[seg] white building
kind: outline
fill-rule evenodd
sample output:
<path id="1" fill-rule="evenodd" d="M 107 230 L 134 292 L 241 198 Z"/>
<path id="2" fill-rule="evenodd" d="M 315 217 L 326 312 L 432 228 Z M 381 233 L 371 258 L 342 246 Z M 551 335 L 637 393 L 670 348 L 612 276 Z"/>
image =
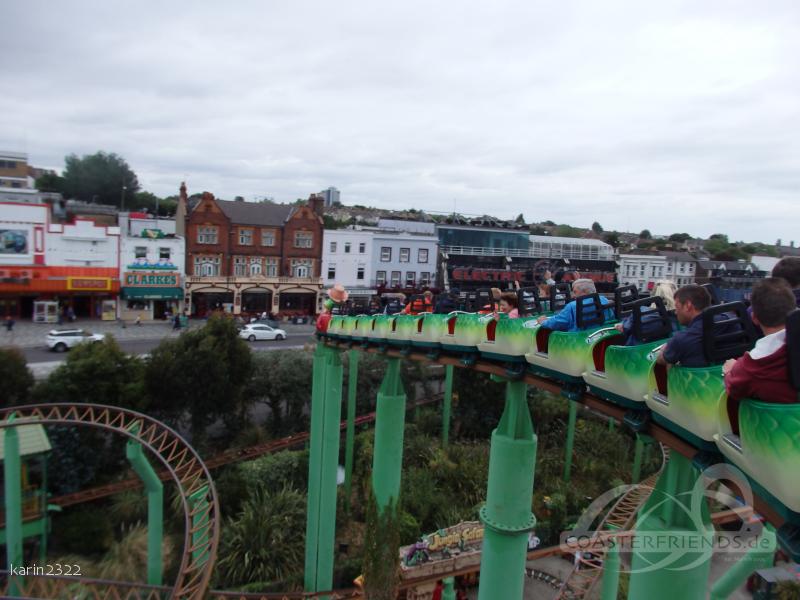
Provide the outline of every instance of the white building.
<path id="1" fill-rule="evenodd" d="M 175 221 L 171 219 L 155 219 L 122 212 L 118 217 L 122 234 L 120 248 L 120 292 L 119 315 L 122 319 L 129 320 L 137 319 L 148 320 L 163 318 L 167 315 L 179 314 L 184 309 L 184 293 L 185 239 L 175 235 Z"/>
<path id="2" fill-rule="evenodd" d="M 664 251 L 657 254 L 645 254 L 635 253 L 623 254 L 619 256 L 618 280 L 620 285 L 634 285 L 640 290 L 650 290 L 658 280 L 668 280 L 674 282 L 678 287 L 695 283 L 697 261 L 687 253 Z"/>
<path id="3" fill-rule="evenodd" d="M 329 287 L 335 283 L 340 283 L 353 295 L 374 295 L 385 289 L 420 289 L 435 286 L 438 240 L 432 223 L 409 222 L 397 220 L 381 219 L 378 227 L 360 227 L 353 229 L 325 230 L 322 263 L 322 274 L 325 285 Z"/>
<path id="4" fill-rule="evenodd" d="M 330 187 L 320 193 L 324 199 L 324 207 L 328 208 L 336 204 L 340 203 L 340 191 L 334 187 Z"/>

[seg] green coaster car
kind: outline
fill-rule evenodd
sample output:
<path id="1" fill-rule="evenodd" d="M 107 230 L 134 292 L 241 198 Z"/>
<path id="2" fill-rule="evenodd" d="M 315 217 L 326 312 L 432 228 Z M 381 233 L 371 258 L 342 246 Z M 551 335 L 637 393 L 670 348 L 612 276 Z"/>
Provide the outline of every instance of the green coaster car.
<path id="1" fill-rule="evenodd" d="M 800 391 L 797 404 L 772 403 L 759 400 L 743 399 L 739 404 L 739 436 L 732 433 L 727 407 L 727 398 L 718 405 L 718 416 L 719 430 L 713 437 L 719 450 L 727 460 L 745 472 L 756 490 L 763 497 L 788 521 L 800 526 L 800 441 Z M 800 390 L 800 311 L 794 311 L 787 321 L 787 348 L 789 356 L 789 379 L 795 390 Z M 796 561 L 800 552 L 800 544 L 794 542 L 783 546 L 795 546 L 791 549 Z"/>
<path id="2" fill-rule="evenodd" d="M 456 312 L 447 315 L 440 337 L 441 349 L 457 354 L 468 356 L 470 361 L 476 359 L 478 354 L 478 345 L 482 340 L 485 333 L 486 324 L 493 319 L 493 314 L 483 314 Z"/>
<path id="3" fill-rule="evenodd" d="M 755 336 L 751 322 L 742 302 L 712 306 L 703 311 L 703 343 L 706 360 L 712 367 L 692 368 L 676 365 L 669 367 L 654 363 L 650 371 L 648 389 L 645 400 L 656 422 L 703 450 L 716 450 L 714 436 L 718 431 L 718 418 L 720 401 L 725 395 L 721 366 L 726 359 L 738 357 L 752 347 Z"/>
<path id="4" fill-rule="evenodd" d="M 401 347 L 407 347 L 411 345 L 411 334 L 415 321 L 415 316 L 403 314 L 391 315 L 388 321 L 388 326 L 386 330 L 386 341 L 389 345 Z"/>
<path id="5" fill-rule="evenodd" d="M 412 317 L 413 320 L 411 328 L 410 337 L 411 344 L 415 347 L 431 350 L 437 350 L 441 348 L 440 341 L 441 337 L 446 328 L 448 315 L 431 313 L 423 313 Z"/>
<path id="6" fill-rule="evenodd" d="M 344 335 L 343 331 L 344 319 L 345 317 L 342 315 L 333 315 L 329 322 L 327 331 L 325 335 L 329 338 L 336 339 L 341 339 Z"/>
<path id="7" fill-rule="evenodd" d="M 374 317 L 369 338 L 370 342 L 380 345 L 384 345 L 387 343 L 389 331 L 394 321 L 395 315 L 380 314 Z"/>
<path id="8" fill-rule="evenodd" d="M 624 318 L 628 329 L 625 333 L 604 337 L 601 342 L 593 345 L 591 359 L 582 377 L 592 393 L 626 408 L 637 410 L 646 410 L 645 397 L 649 390 L 649 375 L 658 352 L 672 333 L 673 326 L 671 317 L 664 307 L 662 299 L 658 297 L 652 298 L 648 297 L 621 304 L 620 316 Z M 634 341 L 636 345 L 624 345 L 628 339 Z"/>
<path id="9" fill-rule="evenodd" d="M 486 323 L 482 339 L 478 345 L 478 349 L 484 358 L 507 362 L 525 362 L 525 356 L 531 349 L 534 336 L 533 330 L 538 326 L 535 316 L 523 317 L 515 319 L 510 319 L 504 314 L 500 314 L 498 319 L 491 319 Z"/>
<path id="10" fill-rule="evenodd" d="M 587 369 L 587 365 L 591 364 L 593 347 L 607 338 L 619 335 L 615 328 L 604 325 L 609 310 L 613 309 L 613 304 L 602 305 L 598 293 L 579 298 L 576 304 L 577 325 L 583 329 L 575 332 L 554 331 L 537 325 L 532 329 L 533 347 L 525 356 L 530 365 L 529 369 L 535 374 L 571 384 L 583 383 L 583 374 Z"/>
<path id="11" fill-rule="evenodd" d="M 374 315 L 357 315 L 351 318 L 354 319 L 351 331 L 350 332 L 350 336 L 353 341 L 363 343 L 368 341 L 370 335 L 374 319 Z"/>

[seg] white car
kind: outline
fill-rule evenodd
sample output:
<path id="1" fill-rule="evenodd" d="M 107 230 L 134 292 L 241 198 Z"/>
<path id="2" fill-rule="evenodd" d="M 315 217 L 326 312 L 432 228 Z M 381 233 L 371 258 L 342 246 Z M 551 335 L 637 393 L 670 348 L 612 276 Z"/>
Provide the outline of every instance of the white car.
<path id="1" fill-rule="evenodd" d="M 252 342 L 258 340 L 284 340 L 287 335 L 284 330 L 272 327 L 268 325 L 255 323 L 251 324 L 247 324 L 240 330 L 239 335 L 242 338 Z"/>
<path id="2" fill-rule="evenodd" d="M 46 337 L 46 343 L 49 348 L 57 352 L 63 352 L 83 342 L 102 342 L 105 338 L 105 334 L 93 334 L 82 329 L 71 329 L 69 330 L 51 330 Z"/>

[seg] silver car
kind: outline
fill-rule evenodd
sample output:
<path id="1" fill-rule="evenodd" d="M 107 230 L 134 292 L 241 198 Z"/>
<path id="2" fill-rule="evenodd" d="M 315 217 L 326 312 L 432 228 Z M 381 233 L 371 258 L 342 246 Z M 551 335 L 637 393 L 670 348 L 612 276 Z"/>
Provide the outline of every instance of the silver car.
<path id="1" fill-rule="evenodd" d="M 270 327 L 272 326 L 256 323 L 246 325 L 240 330 L 239 335 L 242 338 L 252 342 L 258 340 L 284 340 L 287 335 L 285 331 L 281 329 Z"/>

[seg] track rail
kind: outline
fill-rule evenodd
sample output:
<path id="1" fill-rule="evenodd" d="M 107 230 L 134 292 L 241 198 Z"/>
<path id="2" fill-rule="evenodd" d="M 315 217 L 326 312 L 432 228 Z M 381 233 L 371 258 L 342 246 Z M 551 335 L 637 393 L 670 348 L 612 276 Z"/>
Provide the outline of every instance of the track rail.
<path id="1" fill-rule="evenodd" d="M 0 410 L 0 429 L 25 424 L 88 426 L 122 435 L 143 445 L 155 455 L 165 468 L 170 477 L 177 485 L 184 511 L 185 525 L 184 546 L 176 580 L 166 597 L 177 598 L 203 598 L 207 590 L 216 554 L 219 536 L 219 508 L 216 491 L 207 468 L 195 450 L 176 432 L 162 423 L 143 414 L 115 407 L 92 404 L 74 404 L 59 403 L 14 407 Z M 33 596 L 46 592 L 43 597 L 59 597 L 48 592 L 48 578 L 24 577 L 20 580 L 23 596 Z M 145 596 L 117 595 L 90 584 L 92 597 L 135 597 L 158 598 L 165 597 L 150 589 Z M 82 586 L 83 579 L 70 578 L 71 583 Z M 148 586 L 138 585 L 136 589 L 144 589 Z M 13 413 L 15 420 L 8 421 Z M 3 587 L 0 593 L 8 591 Z"/>

